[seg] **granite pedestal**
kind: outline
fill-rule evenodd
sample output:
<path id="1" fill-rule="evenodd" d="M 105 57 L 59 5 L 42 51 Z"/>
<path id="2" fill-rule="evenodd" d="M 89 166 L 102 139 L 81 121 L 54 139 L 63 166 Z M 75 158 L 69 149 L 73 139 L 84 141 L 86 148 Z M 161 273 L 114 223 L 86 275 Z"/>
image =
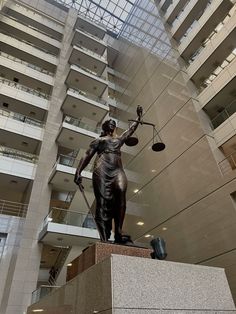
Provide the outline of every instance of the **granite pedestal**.
<path id="1" fill-rule="evenodd" d="M 112 255 L 99 263 L 95 264 L 80 274 L 64 286 L 56 290 L 36 304 L 32 305 L 28 310 L 27 314 L 33 314 L 35 309 L 42 309 L 48 314 L 68 313 L 79 314 L 101 313 L 104 314 L 145 314 L 164 313 L 183 314 L 187 313 L 191 314 L 236 313 L 235 308 L 224 270 L 220 268 L 161 261 L 144 258 L 118 255 Z"/>

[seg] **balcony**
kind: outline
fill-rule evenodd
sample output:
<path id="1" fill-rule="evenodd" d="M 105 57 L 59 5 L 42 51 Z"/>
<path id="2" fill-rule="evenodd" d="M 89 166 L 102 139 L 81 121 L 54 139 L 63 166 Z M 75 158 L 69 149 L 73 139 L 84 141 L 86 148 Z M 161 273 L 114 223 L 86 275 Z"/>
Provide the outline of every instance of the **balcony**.
<path id="1" fill-rule="evenodd" d="M 3 146 L 0 146 L 0 173 L 27 179 L 33 180 L 35 176 L 36 168 L 36 164 L 38 159 L 39 158 L 35 155 L 18 150 Z"/>
<path id="2" fill-rule="evenodd" d="M 225 68 L 221 70 L 221 71 L 209 85 L 199 94 L 198 99 L 200 103 L 200 108 L 204 108 L 210 117 L 214 117 L 218 113 L 217 111 L 220 104 L 228 104 L 234 100 L 234 93 L 236 81 L 236 58 L 234 58 Z"/>
<path id="3" fill-rule="evenodd" d="M 0 33 L 1 50 L 7 54 L 11 54 L 22 60 L 27 60 L 29 63 L 37 65 L 40 68 L 42 68 L 52 73 L 55 73 L 58 61 L 56 57 L 55 56 L 44 51 L 35 46 L 28 42 L 20 40 L 15 36 L 6 32 L 5 33 L 1 32 Z"/>
<path id="4" fill-rule="evenodd" d="M 5 215 L 19 217 L 26 217 L 27 212 L 28 208 L 28 204 L 18 203 L 20 202 L 14 202 L 6 200 L 0 199 L 0 215 Z"/>
<path id="5" fill-rule="evenodd" d="M 72 45 L 82 46 L 96 53 L 101 56 L 103 55 L 107 47 L 107 45 L 104 41 L 81 29 L 76 29 L 75 32 L 74 36 L 72 40 Z"/>
<path id="6" fill-rule="evenodd" d="M 70 88 L 67 91 L 66 96 L 62 105 L 62 108 L 63 112 L 74 117 L 85 117 L 96 121 L 99 122 L 103 119 L 108 112 L 109 108 L 105 100 L 104 100 L 99 97 L 97 97 L 92 94 L 86 93 L 80 90 L 77 90 Z"/>
<path id="7" fill-rule="evenodd" d="M 32 111 L 35 113 L 35 116 L 42 120 L 45 114 L 45 111 L 48 110 L 49 102 L 49 96 L 43 93 L 7 79 L 0 77 L 0 93 L 2 101 L 1 106 L 3 102 L 10 103 L 10 107 L 14 112 L 19 111 L 26 114 Z"/>
<path id="8" fill-rule="evenodd" d="M 223 176 L 226 175 L 228 175 L 232 173 L 232 171 L 236 169 L 236 152 L 233 152 L 221 161 L 218 164 L 220 169 Z"/>
<path id="9" fill-rule="evenodd" d="M 45 124 L 40 121 L 33 119 L 19 113 L 14 112 L 3 109 L 0 109 L 0 129 L 6 131 L 4 132 L 8 132 L 8 136 L 6 137 L 10 137 L 12 142 L 14 142 L 15 133 L 16 134 L 21 135 L 21 136 L 30 138 L 38 141 L 42 141 L 44 133 L 44 125 Z M 4 136 L 2 133 L 2 140 L 4 140 Z"/>
<path id="10" fill-rule="evenodd" d="M 106 29 L 103 25 L 103 24 L 96 23 L 92 21 L 87 18 L 82 17 L 82 16 L 83 15 L 79 14 L 75 25 L 75 29 L 79 28 L 100 39 L 103 39 L 106 33 Z"/>
<path id="11" fill-rule="evenodd" d="M 181 11 L 188 1 L 189 0 L 173 0 L 171 4 L 168 8 L 164 16 L 165 19 L 168 24 L 169 22 L 170 26 Z"/>
<path id="12" fill-rule="evenodd" d="M 182 12 L 175 20 L 172 25 L 171 32 L 172 35 L 178 42 L 185 33 L 199 14 L 199 12 L 202 12 L 205 8 L 206 7 L 209 0 L 200 0 L 202 1 L 194 0 L 190 0 L 192 1 L 188 1 Z"/>
<path id="13" fill-rule="evenodd" d="M 57 141 L 60 145 L 74 150 L 77 144 L 75 143 L 79 143 L 79 147 L 82 148 L 87 149 L 89 146 L 90 142 L 99 136 L 100 130 L 100 129 L 94 126 L 91 126 L 85 123 L 79 119 L 74 117 L 66 116 L 63 122 L 57 138 Z"/>
<path id="14" fill-rule="evenodd" d="M 0 27 L 3 31 L 7 32 L 12 33 L 19 38 L 28 41 L 37 46 L 48 51 L 49 52 L 57 56 L 59 52 L 61 47 L 61 43 L 48 35 L 45 35 L 45 33 L 39 31 L 39 30 L 12 17 L 2 15 L 0 23 Z"/>
<path id="15" fill-rule="evenodd" d="M 57 208 L 52 208 L 48 215 L 44 219 L 42 230 L 39 235 L 39 241 L 48 244 L 53 245 L 68 246 L 77 245 L 81 246 L 85 248 L 92 243 L 99 241 L 99 235 L 94 221 L 91 215 L 86 213 L 82 213 L 75 211 L 70 211 L 65 209 Z"/>
<path id="16" fill-rule="evenodd" d="M 99 97 L 101 97 L 108 85 L 108 81 L 107 81 L 106 77 L 98 76 L 96 73 L 89 70 L 85 68 L 79 67 L 75 65 L 71 65 L 70 68 L 68 75 L 66 79 L 66 83 L 68 87 L 71 87 L 76 89 L 80 89 L 84 91 L 95 95 Z"/>
<path id="17" fill-rule="evenodd" d="M 58 40 L 61 40 L 64 28 L 62 24 L 51 19 L 50 19 L 42 14 L 39 14 L 25 6 L 23 5 L 25 4 L 19 5 L 18 3 L 10 2 L 6 2 L 2 12 L 4 12 L 17 19 L 22 21 L 23 23 L 28 24 L 32 26 L 37 29 L 39 29 L 43 32 L 50 35 Z"/>
<path id="18" fill-rule="evenodd" d="M 185 60 L 189 60 L 189 59 L 198 49 L 205 40 L 214 30 L 216 25 L 222 21 L 233 5 L 231 1 L 220 0 L 218 1 L 214 1 L 209 4 L 204 12 L 201 17 L 197 20 L 195 20 L 182 39 L 178 49 L 180 53 Z"/>
<path id="19" fill-rule="evenodd" d="M 15 77 L 17 72 L 17 77 L 20 82 L 24 85 L 30 85 L 31 88 L 36 89 L 40 88 L 42 90 L 47 94 L 50 94 L 51 88 L 54 84 L 54 79 L 52 73 L 48 72 L 43 69 L 17 58 L 2 52 L 0 52 L 0 60 L 2 77 L 4 75 L 7 79 Z"/>
<path id="20" fill-rule="evenodd" d="M 221 24 L 219 30 L 216 29 L 212 35 L 205 42 L 203 46 L 201 46 L 192 59 L 193 60 L 187 69 L 189 75 L 197 86 L 200 86 L 203 77 L 205 78 L 211 74 L 214 71 L 216 63 L 221 64 L 227 57 L 232 51 L 235 45 L 231 43 L 235 43 L 236 29 L 235 19 L 236 17 L 236 11 L 232 11 L 230 16 L 226 17 L 224 23 Z"/>
<path id="21" fill-rule="evenodd" d="M 73 46 L 73 49 L 70 56 L 69 61 L 70 64 L 74 64 L 80 67 L 88 69 L 91 71 L 95 72 L 98 76 L 102 75 L 107 65 L 107 62 L 104 57 L 100 56 L 92 51 L 84 47 L 80 46 Z"/>

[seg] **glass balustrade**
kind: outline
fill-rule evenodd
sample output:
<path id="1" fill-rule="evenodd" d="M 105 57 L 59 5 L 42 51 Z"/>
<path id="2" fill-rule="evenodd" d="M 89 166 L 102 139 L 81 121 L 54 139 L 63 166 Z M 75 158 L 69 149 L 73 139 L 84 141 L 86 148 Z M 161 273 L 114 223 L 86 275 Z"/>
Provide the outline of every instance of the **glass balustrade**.
<path id="1" fill-rule="evenodd" d="M 36 155 L 28 153 L 11 148 L 3 146 L 0 146 L 0 155 L 3 156 L 8 157 L 14 159 L 21 160 L 33 163 L 36 163 L 38 159 L 38 158 Z"/>
<path id="2" fill-rule="evenodd" d="M 2 77 L 0 77 L 0 85 L 1 83 L 6 85 L 23 91 L 34 95 L 39 97 L 42 98 L 49 100 L 50 98 L 50 96 L 44 93 L 38 91 L 34 89 L 30 88 L 26 86 L 10 80 Z"/>
<path id="3" fill-rule="evenodd" d="M 78 165 L 79 161 L 80 160 L 76 158 L 71 156 L 60 154 L 56 163 L 60 164 L 65 166 L 72 167 L 76 168 Z M 90 163 L 86 166 L 85 171 L 92 171 L 94 163 Z"/>
<path id="4" fill-rule="evenodd" d="M 225 109 L 214 118 L 211 121 L 212 129 L 215 129 L 225 121 L 232 115 L 236 112 L 236 100 L 235 100 L 229 104 Z"/>
<path id="5" fill-rule="evenodd" d="M 81 95 L 95 101 L 101 103 L 99 104 L 108 105 L 106 101 L 107 100 L 105 100 L 100 97 L 98 97 L 90 93 L 82 91 L 78 89 L 73 88 L 69 88 L 68 91 L 71 91 L 76 94 Z"/>
<path id="6" fill-rule="evenodd" d="M 60 287 L 60 286 L 43 285 L 41 285 L 41 286 L 32 292 L 31 304 L 37 303 L 38 301 L 47 295 L 54 290 Z"/>
<path id="7" fill-rule="evenodd" d="M 0 51 L 0 56 L 22 64 L 25 65 L 30 68 L 37 71 L 45 74 L 50 76 L 54 76 L 54 73 L 51 72 L 44 69 L 33 64 L 27 62 L 23 60 L 8 54 L 4 52 Z"/>
<path id="8" fill-rule="evenodd" d="M 49 222 L 67 225 L 86 228 L 92 229 L 96 229 L 96 224 L 92 215 L 87 213 L 81 213 L 76 211 L 72 211 L 65 209 L 59 208 L 55 208 L 54 206 L 44 220 L 43 226 L 46 226 Z"/>
<path id="9" fill-rule="evenodd" d="M 106 81 L 107 81 L 107 78 L 104 76 L 99 74 L 80 65 L 73 65 L 76 67 L 83 70 L 84 71 L 88 73 L 93 75 L 94 76 L 98 77 Z"/>
<path id="10" fill-rule="evenodd" d="M 36 126 L 42 128 L 44 127 L 44 123 L 41 122 L 41 121 L 34 119 L 28 117 L 19 113 L 14 112 L 3 109 L 0 109 L 0 115 L 16 120 L 17 120 L 24 123 Z"/>
<path id="11" fill-rule="evenodd" d="M 81 121 L 80 119 L 69 116 L 66 116 L 64 120 L 64 122 L 68 123 L 70 124 L 84 129 L 98 134 L 100 133 L 101 129 L 98 127 L 91 126 Z"/>
<path id="12" fill-rule="evenodd" d="M 19 203 L 1 199 L 0 202 L 0 214 L 12 216 L 22 217 L 26 217 L 27 210 L 28 208 L 28 204 Z"/>

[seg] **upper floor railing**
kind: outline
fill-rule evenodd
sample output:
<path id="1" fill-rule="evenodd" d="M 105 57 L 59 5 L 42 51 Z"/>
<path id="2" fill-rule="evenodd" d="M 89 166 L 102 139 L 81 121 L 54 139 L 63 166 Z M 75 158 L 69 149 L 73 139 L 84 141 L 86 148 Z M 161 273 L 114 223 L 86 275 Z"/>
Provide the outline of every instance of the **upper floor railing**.
<path id="1" fill-rule="evenodd" d="M 99 104 L 108 105 L 107 101 L 103 99 L 100 97 L 99 97 L 87 92 L 85 92 L 81 90 L 73 88 L 69 88 L 68 91 L 71 91 L 79 95 L 81 95 L 95 101 L 101 103 Z"/>
<path id="2" fill-rule="evenodd" d="M 236 152 L 233 152 L 224 159 L 218 164 L 222 174 L 223 175 L 229 174 L 231 171 L 236 169 Z"/>
<path id="3" fill-rule="evenodd" d="M 26 217 L 27 210 L 28 208 L 28 204 L 21 203 L 17 202 L 14 202 L 6 200 L 0 199 L 0 214 L 12 216 L 22 217 Z"/>
<path id="4" fill-rule="evenodd" d="M 105 43 L 104 40 L 98 37 L 83 29 L 84 28 L 77 27 L 78 30 L 86 34 L 87 34 L 92 37 L 101 42 Z"/>
<path id="5" fill-rule="evenodd" d="M 230 103 L 230 104 L 226 106 L 224 110 L 221 112 L 214 118 L 211 121 L 212 128 L 215 129 L 225 121 L 232 115 L 236 112 L 236 99 Z"/>
<path id="6" fill-rule="evenodd" d="M 36 126 L 42 128 L 44 127 L 44 123 L 38 120 L 30 118 L 26 116 L 19 113 L 14 112 L 6 110 L 7 109 L 0 109 L 0 115 L 16 120 L 17 120 L 24 123 Z"/>
<path id="7" fill-rule="evenodd" d="M 38 160 L 38 156 L 34 155 L 35 154 L 28 153 L 4 146 L 1 145 L 0 148 L 0 155 L 3 156 L 8 157 L 14 159 L 21 160 L 33 163 L 36 163 Z"/>
<path id="8" fill-rule="evenodd" d="M 77 167 L 80 160 L 78 158 L 71 156 L 61 154 L 59 155 L 58 156 L 58 160 L 57 158 L 56 164 L 60 164 L 68 167 L 72 167 L 76 168 Z M 92 169 L 94 165 L 93 163 L 90 163 L 86 166 L 85 171 L 92 171 Z"/>
<path id="9" fill-rule="evenodd" d="M 47 223 L 51 222 L 55 223 L 68 225 L 73 226 L 82 227 L 92 229 L 96 229 L 96 224 L 92 215 L 87 213 L 83 213 L 55 207 L 51 209 L 49 213 L 45 218 L 43 223 L 43 227 L 47 225 Z"/>
<path id="10" fill-rule="evenodd" d="M 37 288 L 37 289 L 32 292 L 31 303 L 32 304 L 37 303 L 40 299 L 44 297 L 54 290 L 58 288 L 60 288 L 60 286 L 45 285 L 41 285 L 41 286 Z"/>
<path id="11" fill-rule="evenodd" d="M 106 81 L 107 81 L 107 79 L 104 75 L 100 74 L 97 73 L 83 66 L 79 65 L 74 65 L 77 67 L 83 70 L 88 73 L 93 75 L 94 76 L 98 77 Z"/>
<path id="12" fill-rule="evenodd" d="M 101 128 L 97 127 L 97 126 L 95 127 L 87 124 L 82 121 L 81 120 L 81 119 L 76 118 L 66 115 L 68 116 L 65 116 L 64 122 L 68 123 L 70 124 L 84 129 L 98 134 L 100 133 Z"/>
<path id="13" fill-rule="evenodd" d="M 13 87 L 15 88 L 31 94 L 39 97 L 42 98 L 49 100 L 50 98 L 50 96 L 44 93 L 38 91 L 34 89 L 30 88 L 26 86 L 10 80 L 2 77 L 0 77 L 0 85 L 1 83 L 11 87 Z"/>
<path id="14" fill-rule="evenodd" d="M 96 53 L 93 51 L 85 47 L 78 44 L 76 44 L 77 47 L 93 55 L 98 58 L 104 60 L 102 61 L 106 61 L 106 59 L 102 56 L 97 53 Z"/>
<path id="15" fill-rule="evenodd" d="M 8 54 L 4 52 L 0 51 L 0 56 L 22 64 L 25 65 L 30 68 L 37 71 L 45 74 L 50 76 L 54 76 L 54 73 L 51 72 L 35 65 L 27 62 L 23 60 Z"/>

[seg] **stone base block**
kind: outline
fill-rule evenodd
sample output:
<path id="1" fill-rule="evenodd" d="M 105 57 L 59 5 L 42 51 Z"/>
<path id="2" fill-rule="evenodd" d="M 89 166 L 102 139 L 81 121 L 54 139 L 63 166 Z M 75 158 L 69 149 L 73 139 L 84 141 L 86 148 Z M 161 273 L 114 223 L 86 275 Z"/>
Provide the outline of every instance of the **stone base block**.
<path id="1" fill-rule="evenodd" d="M 93 245 L 88 247 L 84 250 L 82 254 L 72 261 L 72 266 L 68 268 L 67 273 L 67 282 L 90 267 L 98 263 L 111 256 L 111 254 L 116 254 L 130 256 L 142 257 L 149 258 L 152 251 L 151 249 L 143 248 L 133 246 L 119 245 L 110 243 L 98 242 Z"/>
<path id="2" fill-rule="evenodd" d="M 36 304 L 32 305 L 28 310 L 27 314 L 33 314 L 35 309 L 42 309 L 48 314 L 62 313 L 67 314 L 71 313 L 76 314 L 102 313 L 103 314 L 146 314 L 163 313 L 188 314 L 236 313 L 234 304 L 225 274 L 224 269 L 211 267 L 178 263 L 126 256 L 112 254 L 110 257 L 94 265 L 82 273 L 62 287 L 56 290 Z"/>

